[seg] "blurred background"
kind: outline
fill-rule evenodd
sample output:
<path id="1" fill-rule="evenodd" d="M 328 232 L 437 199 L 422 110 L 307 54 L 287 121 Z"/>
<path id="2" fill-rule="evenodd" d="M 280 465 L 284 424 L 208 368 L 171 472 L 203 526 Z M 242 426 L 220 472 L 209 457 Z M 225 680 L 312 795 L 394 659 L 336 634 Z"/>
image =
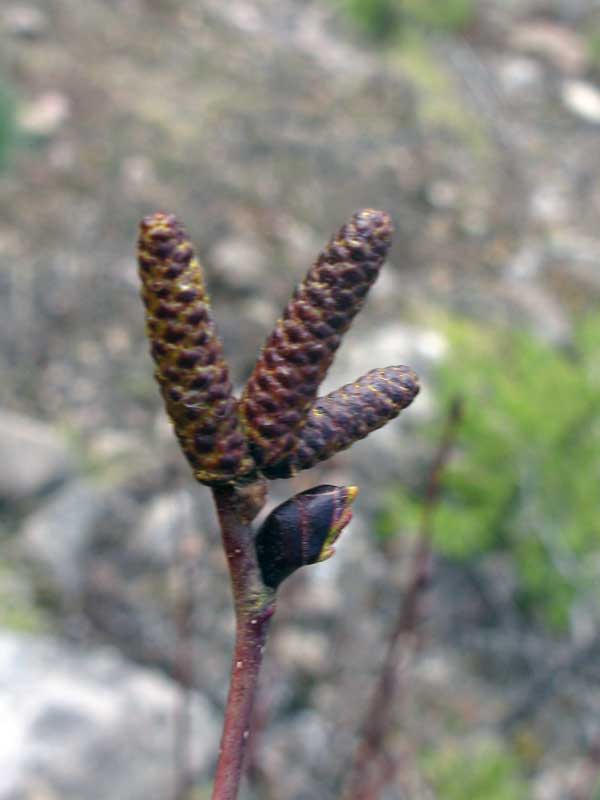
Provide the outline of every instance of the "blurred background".
<path id="1" fill-rule="evenodd" d="M 167 423 L 151 372 L 135 265 L 137 222 L 158 208 L 179 214 L 197 245 L 237 384 L 242 385 L 266 334 L 321 246 L 355 210 L 368 205 L 391 212 L 397 231 L 390 260 L 343 346 L 324 388 L 329 390 L 377 366 L 407 363 L 422 376 L 423 392 L 401 419 L 315 470 L 272 485 L 272 504 L 319 482 L 359 484 L 354 520 L 331 561 L 291 578 L 283 591 L 265 666 L 245 800 L 331 800 L 340 796 L 374 680 L 379 673 L 411 572 L 414 543 L 424 530 L 434 549 L 430 590 L 420 593 L 416 624 L 403 649 L 402 668 L 384 740 L 390 771 L 373 799 L 589 800 L 600 797 L 600 19 L 598 0 L 5 0 L 0 11 L 0 800 L 208 798 L 217 751 L 234 632 L 228 581 L 208 490 L 195 484 Z M 459 395 L 464 406 L 432 519 L 422 524 L 427 482 L 451 404 Z"/>

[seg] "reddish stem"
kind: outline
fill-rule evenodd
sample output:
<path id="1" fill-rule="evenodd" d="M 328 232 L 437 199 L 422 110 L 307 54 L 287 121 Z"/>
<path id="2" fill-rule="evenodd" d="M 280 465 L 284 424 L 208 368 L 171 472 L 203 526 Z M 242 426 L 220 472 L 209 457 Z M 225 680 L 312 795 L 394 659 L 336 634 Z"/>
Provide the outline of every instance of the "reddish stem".
<path id="1" fill-rule="evenodd" d="M 234 800 L 237 796 L 246 746 L 249 734 L 251 716 L 269 621 L 274 609 L 273 605 L 255 616 L 247 616 L 238 622 L 229 693 L 221 742 L 219 760 L 213 793 L 213 800 Z"/>
<path id="2" fill-rule="evenodd" d="M 230 571 L 236 618 L 236 639 L 233 658 L 230 685 L 212 800 L 233 800 L 237 798 L 258 678 L 270 619 L 275 609 L 274 592 L 266 588 L 262 582 L 254 548 L 252 531 L 249 522 L 258 510 L 233 485 L 213 490 L 220 523 L 224 547 Z"/>

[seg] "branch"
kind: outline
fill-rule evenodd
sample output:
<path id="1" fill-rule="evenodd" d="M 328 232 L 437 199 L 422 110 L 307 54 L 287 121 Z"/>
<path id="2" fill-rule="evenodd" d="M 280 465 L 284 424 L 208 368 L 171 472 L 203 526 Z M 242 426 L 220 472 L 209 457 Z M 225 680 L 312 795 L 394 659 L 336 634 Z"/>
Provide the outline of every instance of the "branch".
<path id="1" fill-rule="evenodd" d="M 423 596 L 430 582 L 432 554 L 431 548 L 433 515 L 440 499 L 442 475 L 454 445 L 462 415 L 462 403 L 457 397 L 451 405 L 441 439 L 427 477 L 418 538 L 413 552 L 409 583 L 401 602 L 394 627 L 390 633 L 387 653 L 362 725 L 359 741 L 350 770 L 344 800 L 377 800 L 386 784 L 391 782 L 398 768 L 398 759 L 386 752 L 385 742 L 392 724 L 393 699 L 397 700 L 401 688 L 398 670 L 401 647 L 417 649 L 417 633 Z"/>
<path id="2" fill-rule="evenodd" d="M 233 800 L 237 797 L 259 673 L 270 620 L 275 610 L 275 592 L 263 584 L 256 556 L 250 522 L 264 502 L 264 494 L 260 497 L 264 484 L 254 484 L 250 487 L 256 496 L 248 503 L 248 492 L 233 486 L 212 489 L 219 519 L 224 547 L 230 572 L 236 619 L 236 636 L 231 674 L 231 678 L 212 800 Z"/>

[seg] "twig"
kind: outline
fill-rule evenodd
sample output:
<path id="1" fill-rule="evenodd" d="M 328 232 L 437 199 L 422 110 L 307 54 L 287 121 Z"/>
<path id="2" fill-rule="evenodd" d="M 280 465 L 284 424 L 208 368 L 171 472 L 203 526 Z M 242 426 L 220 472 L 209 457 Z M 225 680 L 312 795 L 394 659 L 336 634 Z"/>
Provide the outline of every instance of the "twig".
<path id="1" fill-rule="evenodd" d="M 293 582 L 285 585 L 282 600 L 282 610 L 274 620 L 269 633 L 269 640 L 271 644 L 271 653 L 266 673 L 261 680 L 251 723 L 250 740 L 246 755 L 246 774 L 255 794 L 263 800 L 275 797 L 276 788 L 272 786 L 273 780 L 262 759 L 262 739 L 268 726 L 270 719 L 275 712 L 277 704 L 280 699 L 275 696 L 274 687 L 281 672 L 281 665 L 277 661 L 277 638 L 289 622 L 291 616 L 290 611 L 298 597 L 306 590 L 306 574 L 301 571 L 296 574 Z"/>
<path id="2" fill-rule="evenodd" d="M 260 755 L 261 738 L 266 728 L 270 718 L 271 706 L 269 699 L 265 692 L 259 691 L 251 721 L 250 738 L 246 754 L 246 775 L 249 783 L 262 799 L 271 796 L 268 784 L 268 777 L 263 766 Z M 273 630 L 271 630 L 271 643 L 273 639 Z"/>
<path id="3" fill-rule="evenodd" d="M 249 523 L 256 511 L 247 512 L 246 500 L 235 485 L 213 489 L 222 535 L 223 543 L 230 571 L 236 618 L 236 636 L 231 673 L 231 678 L 212 800 L 236 800 L 240 780 L 245 750 L 249 734 L 251 716 L 257 684 L 269 623 L 275 609 L 275 593 L 263 584 L 253 543 L 253 538 Z"/>
<path id="4" fill-rule="evenodd" d="M 391 728 L 393 704 L 392 699 L 398 700 L 400 685 L 398 670 L 401 647 L 414 649 L 417 645 L 417 635 L 422 599 L 430 581 L 432 553 L 431 548 L 433 515 L 440 499 L 442 473 L 447 463 L 456 438 L 462 415 L 462 402 L 457 397 L 451 405 L 442 436 L 428 474 L 423 503 L 419 533 L 412 558 L 409 583 L 401 601 L 395 625 L 390 633 L 387 653 L 365 716 L 350 772 L 346 790 L 343 796 L 345 800 L 377 800 L 383 789 L 393 778 L 398 769 L 398 759 L 385 751 L 385 740 Z"/>

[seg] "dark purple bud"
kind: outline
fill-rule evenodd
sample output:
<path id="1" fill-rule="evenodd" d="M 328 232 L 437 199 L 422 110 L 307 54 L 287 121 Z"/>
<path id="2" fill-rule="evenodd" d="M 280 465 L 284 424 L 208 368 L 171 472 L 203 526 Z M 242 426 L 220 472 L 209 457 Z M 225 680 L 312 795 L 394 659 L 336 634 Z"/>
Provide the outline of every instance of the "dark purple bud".
<path id="1" fill-rule="evenodd" d="M 358 493 L 358 487 L 340 487 L 328 485 L 321 485 L 298 494 L 278 506 L 267 518 L 261 527 L 255 539 L 256 552 L 264 583 L 274 589 L 287 577 L 302 566 L 324 561 L 333 555 L 335 542 L 352 517 L 351 505 Z"/>

